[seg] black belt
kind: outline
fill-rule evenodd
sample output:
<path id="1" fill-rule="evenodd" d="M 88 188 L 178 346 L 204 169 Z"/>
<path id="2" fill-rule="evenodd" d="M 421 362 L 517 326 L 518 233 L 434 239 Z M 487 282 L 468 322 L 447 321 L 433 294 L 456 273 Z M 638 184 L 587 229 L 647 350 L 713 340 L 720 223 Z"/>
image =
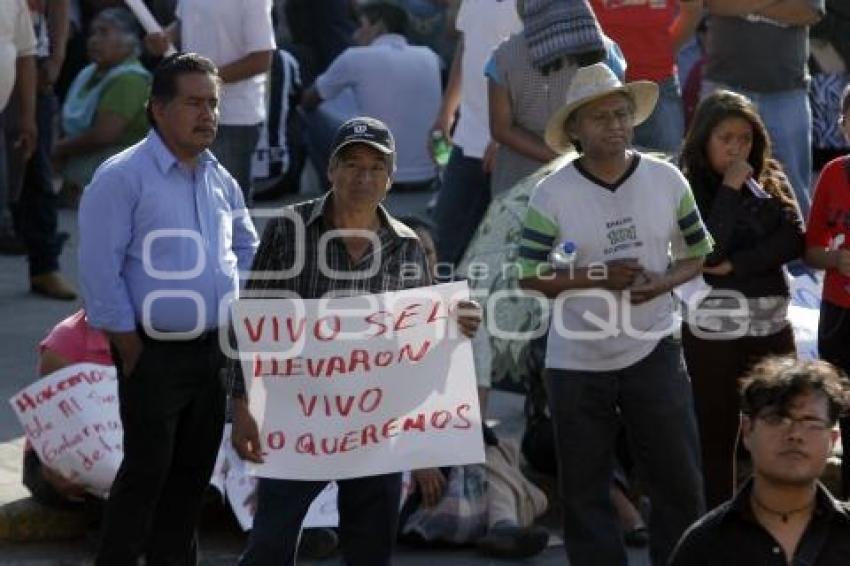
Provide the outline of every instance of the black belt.
<path id="1" fill-rule="evenodd" d="M 137 331 L 142 340 L 151 342 L 181 344 L 179 343 L 190 344 L 203 344 L 217 341 L 221 330 L 219 327 L 205 330 L 196 336 L 186 337 L 187 332 L 156 331 L 157 336 L 150 336 L 144 327 L 138 325 Z"/>

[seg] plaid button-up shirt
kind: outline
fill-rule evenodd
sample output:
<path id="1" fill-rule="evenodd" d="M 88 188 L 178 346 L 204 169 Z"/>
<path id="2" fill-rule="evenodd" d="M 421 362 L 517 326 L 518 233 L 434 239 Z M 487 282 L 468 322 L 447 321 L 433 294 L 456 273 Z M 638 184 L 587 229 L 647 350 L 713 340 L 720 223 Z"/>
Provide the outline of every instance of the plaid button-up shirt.
<path id="1" fill-rule="evenodd" d="M 340 234 L 333 235 L 334 228 L 325 213 L 333 193 L 288 207 L 283 215 L 271 220 L 266 227 L 251 270 L 257 275 L 248 281 L 241 298 L 280 298 L 284 291 L 304 299 L 314 299 L 337 296 L 351 296 L 380 293 L 430 285 L 431 279 L 424 251 L 414 231 L 390 215 L 382 206 L 378 206 L 380 226 L 362 257 L 353 263 Z M 232 360 L 228 371 L 231 395 L 237 398 L 245 396 L 246 392 L 241 366 L 238 360 Z"/>

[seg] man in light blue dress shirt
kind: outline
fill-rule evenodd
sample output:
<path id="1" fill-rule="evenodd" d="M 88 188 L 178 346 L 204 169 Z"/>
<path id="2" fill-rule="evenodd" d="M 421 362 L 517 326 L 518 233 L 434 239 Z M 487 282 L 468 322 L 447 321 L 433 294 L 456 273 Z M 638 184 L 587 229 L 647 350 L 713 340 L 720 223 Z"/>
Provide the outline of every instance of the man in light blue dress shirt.
<path id="1" fill-rule="evenodd" d="M 249 270 L 258 243 L 238 185 L 207 149 L 216 136 L 220 82 L 215 65 L 194 53 L 167 58 L 155 72 L 147 112 L 154 129 L 141 142 L 114 156 L 98 169 L 80 204 L 80 275 L 90 325 L 106 331 L 118 373 L 119 402 L 124 431 L 124 458 L 111 490 L 104 517 L 103 534 L 96 564 L 106 566 L 134 565 L 144 555 L 148 565 L 197 563 L 195 530 L 203 494 L 211 475 L 221 438 L 225 397 L 219 371 L 223 365 L 217 330 L 226 326 L 229 303 L 239 292 L 239 269 Z"/>

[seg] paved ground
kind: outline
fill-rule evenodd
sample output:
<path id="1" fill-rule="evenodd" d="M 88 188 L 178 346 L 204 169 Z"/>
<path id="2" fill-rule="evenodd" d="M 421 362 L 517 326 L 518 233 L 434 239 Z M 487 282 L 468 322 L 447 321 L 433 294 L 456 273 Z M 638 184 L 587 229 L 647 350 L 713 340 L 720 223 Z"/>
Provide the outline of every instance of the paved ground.
<path id="1" fill-rule="evenodd" d="M 0 377 L 0 475 L 0 533 L 3 532 L 3 513 L 28 495 L 20 484 L 21 429 L 12 411 L 2 400 L 10 397 L 34 378 L 36 344 L 55 323 L 77 309 L 79 303 L 65 303 L 40 299 L 28 293 L 27 268 L 26 260 L 20 257 L 0 256 Z M 92 544 L 89 539 L 64 542 L 11 544 L 0 540 L 0 565 L 54 566 L 91 564 Z M 203 525 L 201 546 L 204 566 L 233 564 L 245 537 L 227 520 L 225 524 Z M 401 549 L 395 563 L 406 566 L 432 566 L 435 560 L 447 566 L 501 564 L 507 563 L 479 558 L 471 551 L 412 551 Z M 516 432 L 521 424 L 521 398 L 511 394 L 498 394 L 492 400 L 493 417 L 499 420 L 502 430 L 509 433 Z M 60 229 L 68 232 L 70 236 L 61 259 L 63 272 L 77 282 L 76 254 L 78 241 L 75 212 L 63 210 L 60 217 Z M 387 203 L 392 212 L 398 214 L 423 214 L 430 194 L 391 194 Z M 534 559 L 522 563 L 546 566 L 565 563 L 563 546 L 554 546 Z M 639 565 L 648 564 L 645 552 L 631 555 L 631 564 Z M 302 564 L 336 564 L 336 559 Z"/>

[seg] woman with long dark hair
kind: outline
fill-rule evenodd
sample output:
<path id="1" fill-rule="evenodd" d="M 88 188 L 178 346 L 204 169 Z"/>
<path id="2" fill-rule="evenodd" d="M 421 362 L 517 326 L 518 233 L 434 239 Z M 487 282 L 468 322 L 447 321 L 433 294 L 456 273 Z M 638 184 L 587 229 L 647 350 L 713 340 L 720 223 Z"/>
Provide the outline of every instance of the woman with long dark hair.
<path id="1" fill-rule="evenodd" d="M 793 192 L 779 164 L 772 157 L 768 133 L 752 102 L 743 95 L 721 90 L 707 97 L 698 107 L 682 150 L 681 167 L 690 182 L 697 205 L 715 242 L 715 248 L 706 260 L 703 277 L 712 290 L 699 306 L 688 313 L 682 328 L 684 354 L 691 377 L 701 441 L 707 507 L 711 508 L 730 498 L 734 487 L 734 459 L 738 426 L 738 381 L 753 364 L 769 354 L 784 355 L 795 353 L 794 337 L 788 316 L 789 290 L 782 268 L 783 264 L 800 257 L 804 247 L 803 226 Z"/>

